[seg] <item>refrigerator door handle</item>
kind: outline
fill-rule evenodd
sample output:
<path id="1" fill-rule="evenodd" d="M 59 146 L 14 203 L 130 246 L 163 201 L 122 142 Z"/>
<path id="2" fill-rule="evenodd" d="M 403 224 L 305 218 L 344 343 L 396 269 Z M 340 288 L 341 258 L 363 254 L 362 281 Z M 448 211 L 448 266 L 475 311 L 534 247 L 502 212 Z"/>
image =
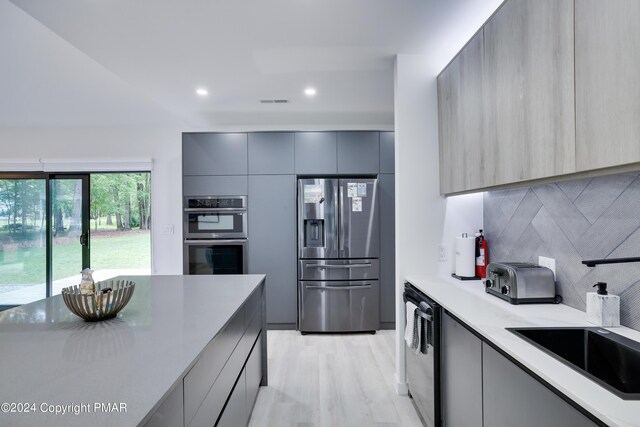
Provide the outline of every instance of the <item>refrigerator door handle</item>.
<path id="1" fill-rule="evenodd" d="M 357 290 L 368 289 L 372 287 L 372 285 L 368 285 L 346 286 L 331 286 L 309 285 L 304 286 L 308 289 L 315 289 L 336 290 L 348 291 L 351 290 Z"/>
<path id="2" fill-rule="evenodd" d="M 339 206 L 338 210 L 339 232 L 339 236 L 338 238 L 339 242 L 338 257 L 345 257 L 344 250 L 344 244 L 345 236 L 344 232 L 345 228 L 344 217 L 344 189 L 339 180 Z"/>
<path id="3" fill-rule="evenodd" d="M 307 264 L 306 267 L 313 268 L 317 268 L 324 269 L 322 268 L 331 269 L 339 269 L 362 268 L 367 268 L 371 267 L 372 263 L 362 263 L 360 264 L 338 265 L 313 264 Z"/>

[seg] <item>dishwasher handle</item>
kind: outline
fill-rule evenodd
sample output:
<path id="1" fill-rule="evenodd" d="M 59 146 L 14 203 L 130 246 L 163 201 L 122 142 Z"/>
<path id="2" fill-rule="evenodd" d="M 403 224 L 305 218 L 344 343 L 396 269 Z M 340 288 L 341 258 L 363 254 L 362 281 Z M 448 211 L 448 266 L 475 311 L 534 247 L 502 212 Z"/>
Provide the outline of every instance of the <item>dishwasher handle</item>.
<path id="1" fill-rule="evenodd" d="M 423 300 L 416 311 L 417 315 L 425 320 L 425 334 L 426 344 L 433 347 L 434 341 L 435 326 L 434 315 L 434 311 L 433 307 Z"/>

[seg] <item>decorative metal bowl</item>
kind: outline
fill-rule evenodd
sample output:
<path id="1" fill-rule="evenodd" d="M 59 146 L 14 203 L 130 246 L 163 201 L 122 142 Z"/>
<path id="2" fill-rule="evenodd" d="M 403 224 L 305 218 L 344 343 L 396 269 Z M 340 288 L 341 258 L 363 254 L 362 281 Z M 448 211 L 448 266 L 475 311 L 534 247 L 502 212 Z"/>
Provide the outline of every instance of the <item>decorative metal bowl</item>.
<path id="1" fill-rule="evenodd" d="M 108 280 L 95 283 L 95 292 L 92 294 L 81 294 L 79 285 L 63 288 L 61 292 L 64 301 L 69 310 L 80 317 L 88 321 L 106 320 L 115 317 L 120 310 L 125 307 L 131 298 L 135 287 L 135 282 L 128 280 Z"/>

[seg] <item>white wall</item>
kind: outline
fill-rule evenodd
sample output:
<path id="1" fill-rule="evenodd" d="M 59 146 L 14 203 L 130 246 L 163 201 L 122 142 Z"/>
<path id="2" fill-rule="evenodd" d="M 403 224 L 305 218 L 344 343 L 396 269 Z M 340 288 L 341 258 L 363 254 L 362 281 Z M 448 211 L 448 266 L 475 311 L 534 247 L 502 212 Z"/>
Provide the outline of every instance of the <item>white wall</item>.
<path id="1" fill-rule="evenodd" d="M 399 394 L 407 393 L 405 369 L 405 347 L 403 337 L 405 311 L 402 296 L 405 277 L 416 275 L 449 276 L 453 269 L 453 246 L 455 237 L 463 232 L 472 233 L 482 227 L 482 194 L 452 197 L 447 200 L 439 195 L 439 158 L 438 135 L 437 92 L 436 76 L 498 7 L 503 0 L 453 0 L 434 4 L 441 19 L 434 26 L 432 39 L 426 41 L 426 55 L 397 55 L 394 78 L 395 96 L 394 100 L 396 143 L 396 324 L 398 332 L 396 342 L 396 387 Z M 442 244 L 448 249 L 448 261 L 438 262 L 438 248 Z"/>
<path id="2" fill-rule="evenodd" d="M 15 162 L 36 161 L 40 159 L 57 160 L 68 160 L 79 159 L 105 162 L 132 159 L 153 159 L 151 200 L 152 212 L 152 271 L 156 274 L 182 274 L 181 177 L 181 132 L 176 129 L 155 127 L 151 128 L 131 127 L 35 127 L 12 128 L 0 127 L 0 160 L 6 171 L 6 165 Z M 161 234 L 162 225 L 174 225 L 174 234 Z"/>

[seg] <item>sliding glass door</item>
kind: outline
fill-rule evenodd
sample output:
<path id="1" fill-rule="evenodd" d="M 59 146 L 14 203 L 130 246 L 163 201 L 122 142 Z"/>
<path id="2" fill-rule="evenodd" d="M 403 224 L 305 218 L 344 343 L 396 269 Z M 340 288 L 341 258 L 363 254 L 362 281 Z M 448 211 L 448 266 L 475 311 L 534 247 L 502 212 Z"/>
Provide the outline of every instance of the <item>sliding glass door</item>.
<path id="1" fill-rule="evenodd" d="M 47 179 L 42 176 L 10 176 L 0 179 L 0 307 L 23 304 L 44 298 L 47 294 L 47 231 L 48 227 L 46 198 L 47 190 Z"/>
<path id="2" fill-rule="evenodd" d="M 78 284 L 81 270 L 89 264 L 89 204 L 88 175 L 57 175 L 41 173 L 26 173 L 22 174 L 4 174 L 0 176 L 0 309 L 27 303 L 60 293 L 61 287 Z"/>
<path id="3" fill-rule="evenodd" d="M 51 175 L 49 180 L 50 194 L 50 213 L 49 218 L 51 225 L 50 231 L 51 237 L 51 280 L 52 284 L 50 296 L 60 294 L 62 288 L 80 284 L 82 269 L 90 265 L 89 260 L 89 203 L 88 175 Z"/>

